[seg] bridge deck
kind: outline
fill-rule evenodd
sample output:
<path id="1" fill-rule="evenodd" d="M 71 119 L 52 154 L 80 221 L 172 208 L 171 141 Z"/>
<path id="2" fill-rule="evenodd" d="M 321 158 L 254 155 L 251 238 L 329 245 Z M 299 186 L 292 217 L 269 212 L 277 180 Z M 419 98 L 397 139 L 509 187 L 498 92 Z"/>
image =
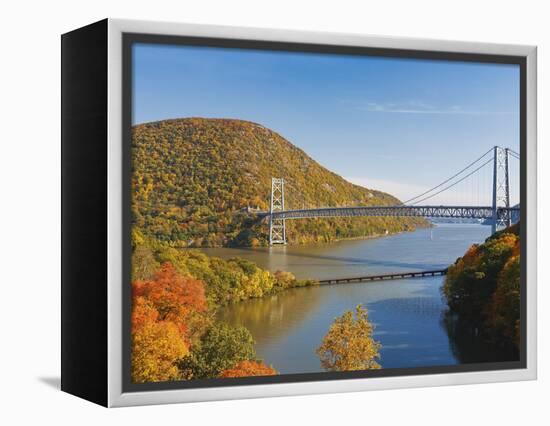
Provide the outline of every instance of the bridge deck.
<path id="1" fill-rule="evenodd" d="M 298 219 L 322 217 L 345 217 L 368 216 L 418 217 L 449 218 L 493 219 L 493 208 L 490 206 L 410 206 L 403 205 L 399 206 L 369 206 L 347 207 L 335 207 L 308 209 L 276 211 L 265 214 L 273 219 Z M 497 218 L 501 220 L 510 219 L 513 223 L 519 219 L 520 207 L 499 207 L 497 210 Z"/>
<path id="2" fill-rule="evenodd" d="M 319 281 L 320 284 L 333 284 L 352 283 L 373 281 L 388 280 L 402 279 L 411 278 L 416 278 L 447 275 L 447 268 L 442 270 L 419 271 L 411 272 L 406 272 L 374 275 L 358 277 L 341 278 L 320 280 Z"/>

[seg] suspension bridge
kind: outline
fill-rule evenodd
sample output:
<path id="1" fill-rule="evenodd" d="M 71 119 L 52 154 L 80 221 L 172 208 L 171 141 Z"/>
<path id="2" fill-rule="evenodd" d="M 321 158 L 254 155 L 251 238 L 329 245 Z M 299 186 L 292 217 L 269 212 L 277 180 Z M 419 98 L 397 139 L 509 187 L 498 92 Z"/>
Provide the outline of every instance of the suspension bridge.
<path id="1" fill-rule="evenodd" d="M 340 206 L 328 207 L 319 207 L 285 210 L 285 178 L 272 178 L 271 188 L 270 211 L 261 213 L 268 219 L 270 230 L 270 245 L 286 244 L 286 220 L 315 218 L 348 217 L 408 217 L 476 219 L 491 223 L 493 233 L 518 221 L 520 217 L 519 201 L 516 205 L 511 206 L 512 192 L 512 169 L 517 170 L 515 182 L 517 182 L 516 198 L 519 200 L 519 153 L 511 149 L 495 146 L 453 175 L 437 185 L 397 205 Z M 469 204 L 452 204 L 447 201 L 445 204 L 434 204 L 444 193 L 449 199 L 449 193 L 460 186 L 461 193 L 469 199 Z M 471 206 L 476 178 L 477 180 L 478 200 L 484 201 Z M 510 160 L 518 160 L 516 167 L 512 168 Z M 492 176 L 488 180 L 484 175 L 488 170 Z M 479 198 L 480 189 L 484 196 Z"/>

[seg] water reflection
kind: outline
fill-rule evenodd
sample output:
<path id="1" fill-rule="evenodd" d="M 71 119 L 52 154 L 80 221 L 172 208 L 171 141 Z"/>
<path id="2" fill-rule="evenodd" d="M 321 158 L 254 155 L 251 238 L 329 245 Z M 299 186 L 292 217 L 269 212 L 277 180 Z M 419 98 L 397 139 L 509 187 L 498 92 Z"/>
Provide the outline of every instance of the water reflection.
<path id="1" fill-rule="evenodd" d="M 308 288 L 290 289 L 278 294 L 234 304 L 220 310 L 218 314 L 218 319 L 234 325 L 242 325 L 248 328 L 254 337 L 258 345 L 262 346 L 270 342 L 276 344 L 279 338 L 289 330 L 299 327 L 301 323 L 318 309 L 322 302 L 323 292 L 319 292 L 317 288 L 306 287 Z"/>
<path id="2" fill-rule="evenodd" d="M 444 308 L 439 292 L 442 277 L 326 286 L 311 288 L 294 289 L 266 299 L 255 299 L 229 306 L 220 312 L 220 319 L 230 323 L 247 326 L 257 341 L 257 351 L 259 356 L 283 373 L 317 372 L 322 370 L 315 351 L 335 318 L 360 303 L 367 307 L 370 319 L 375 327 L 375 338 L 382 343 L 380 364 L 384 367 L 420 366 L 442 364 L 455 364 L 455 359 L 441 322 L 441 314 Z"/>
<path id="3" fill-rule="evenodd" d="M 449 339 L 449 344 L 453 354 L 459 363 L 501 362 L 519 360 L 519 353 L 516 347 L 512 345 L 504 346 L 499 346 L 479 336 L 479 332 L 475 327 L 462 321 L 456 316 L 446 312 L 442 317 L 441 323 L 448 335 Z"/>
<path id="4" fill-rule="evenodd" d="M 375 338 L 382 343 L 380 362 L 384 368 L 444 365 L 450 365 L 480 357 L 479 353 L 468 356 L 458 348 L 456 333 L 449 333 L 448 324 L 442 320 L 446 308 L 439 291 L 444 278 L 438 277 L 325 286 L 290 290 L 268 298 L 250 300 L 229 306 L 219 312 L 219 317 L 227 322 L 246 326 L 257 341 L 257 355 L 283 373 L 297 373 L 322 371 L 315 351 L 335 318 L 360 303 L 368 308 L 369 316 L 375 327 Z M 444 225 L 433 230 L 422 230 L 379 239 L 342 242 L 329 245 L 251 249 L 206 249 L 207 254 L 228 258 L 236 256 L 245 257 L 270 270 L 287 270 L 302 278 L 314 277 L 321 279 L 392 272 L 444 268 L 464 253 L 471 244 L 482 242 L 489 234 L 490 228 L 478 225 Z M 479 348 L 482 353 L 489 349 Z"/>

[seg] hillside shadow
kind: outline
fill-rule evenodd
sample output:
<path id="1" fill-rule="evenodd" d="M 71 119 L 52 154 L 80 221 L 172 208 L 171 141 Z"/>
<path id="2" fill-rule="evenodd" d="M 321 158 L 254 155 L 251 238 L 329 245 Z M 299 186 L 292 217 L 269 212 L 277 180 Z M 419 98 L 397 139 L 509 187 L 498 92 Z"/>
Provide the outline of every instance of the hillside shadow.
<path id="1" fill-rule="evenodd" d="M 330 261 L 333 261 L 345 263 L 351 263 L 361 265 L 383 266 L 400 268 L 424 270 L 438 268 L 444 268 L 448 267 L 448 264 L 436 264 L 418 263 L 404 262 L 392 260 L 386 260 L 363 258 L 340 256 L 320 255 L 303 253 L 273 252 L 274 251 L 268 253 L 271 256 L 281 256 L 290 257 L 307 258 Z M 239 250 L 257 252 L 257 249 L 245 247 L 239 247 Z"/>

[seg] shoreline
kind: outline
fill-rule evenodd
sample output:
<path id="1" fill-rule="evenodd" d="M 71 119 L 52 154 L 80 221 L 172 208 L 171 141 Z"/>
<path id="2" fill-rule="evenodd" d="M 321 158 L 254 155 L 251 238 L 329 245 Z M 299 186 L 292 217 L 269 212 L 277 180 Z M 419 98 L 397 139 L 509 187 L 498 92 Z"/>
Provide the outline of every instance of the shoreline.
<path id="1" fill-rule="evenodd" d="M 286 244 L 280 244 L 272 246 L 268 245 L 252 246 L 212 246 L 192 247 L 194 246 L 180 247 L 176 246 L 173 248 L 180 250 L 214 250 L 218 249 L 253 250 L 269 249 L 273 247 L 297 247 L 320 246 L 349 241 L 367 240 L 393 236 L 402 234 L 415 232 L 422 229 L 427 229 L 436 227 L 438 224 L 431 223 L 427 226 L 420 226 L 411 230 L 404 230 L 396 232 L 390 232 L 386 234 L 374 234 L 365 236 L 361 236 L 344 238 L 339 238 L 324 242 L 316 241 L 312 241 L 304 243 Z"/>
<path id="2" fill-rule="evenodd" d="M 343 245 L 350 244 L 361 244 L 361 241 L 368 242 L 391 236 L 408 235 L 423 231 L 429 234 L 429 230 L 434 228 L 459 227 L 464 227 L 466 228 L 482 226 L 477 224 L 449 224 L 445 223 L 441 224 L 437 223 L 428 228 L 424 227 L 409 231 L 402 231 L 391 234 L 380 234 L 334 241 L 329 244 L 325 243 L 314 243 L 295 245 L 267 247 L 221 247 L 199 248 L 191 248 L 186 250 L 200 252 L 211 258 L 218 258 L 226 260 L 233 258 L 242 258 L 251 261 L 260 268 L 274 273 L 278 270 L 290 272 L 294 274 L 299 279 L 321 280 L 331 278 L 336 278 L 330 273 L 327 275 L 324 273 L 320 275 L 314 274 L 303 275 L 303 271 L 297 270 L 289 265 L 280 264 L 276 261 L 267 263 L 260 260 L 273 255 L 278 256 L 285 253 L 291 256 L 293 252 L 297 251 L 297 257 L 301 256 L 300 252 L 311 250 L 320 250 L 329 249 L 332 245 L 336 250 Z M 359 275 L 368 275 L 367 271 L 356 274 Z M 451 260 L 450 264 L 441 265 L 441 268 L 448 267 L 452 262 Z M 347 274 L 351 276 L 355 274 Z"/>

